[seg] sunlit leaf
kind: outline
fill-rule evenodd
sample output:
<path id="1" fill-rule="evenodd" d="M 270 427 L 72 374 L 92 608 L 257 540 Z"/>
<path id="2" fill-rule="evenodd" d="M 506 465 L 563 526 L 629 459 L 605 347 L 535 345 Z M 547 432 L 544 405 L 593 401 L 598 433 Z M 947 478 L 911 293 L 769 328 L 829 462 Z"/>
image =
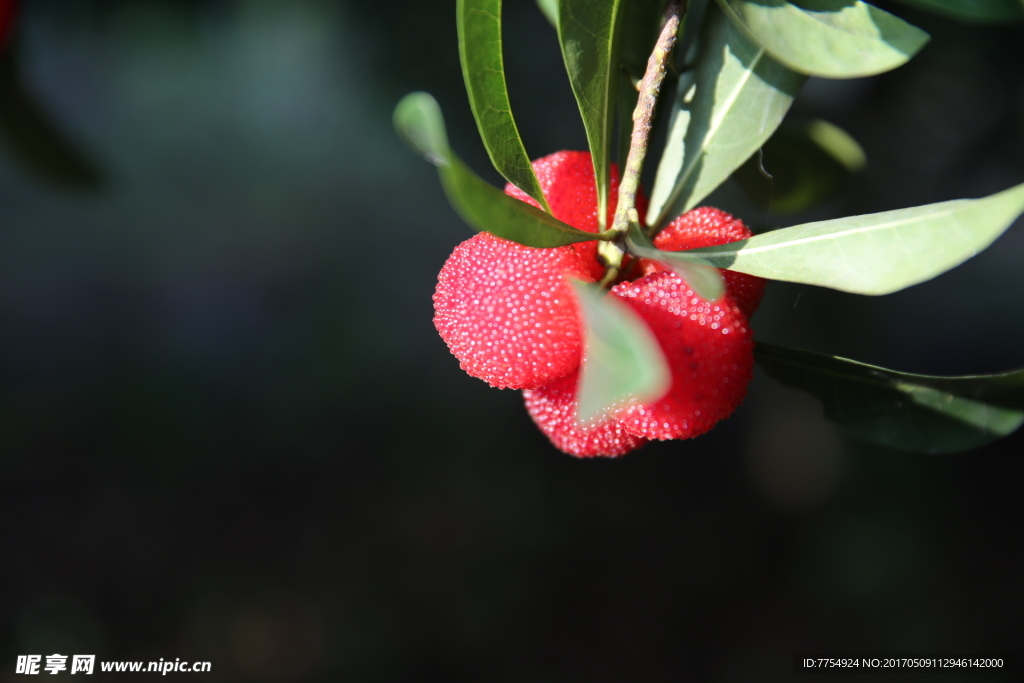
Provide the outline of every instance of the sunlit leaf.
<path id="1" fill-rule="evenodd" d="M 657 400 L 669 390 L 670 372 L 662 351 L 652 332 L 635 311 L 599 287 L 574 280 L 573 284 L 579 300 L 585 322 L 585 350 L 578 390 L 578 420 L 583 421 L 602 416 L 631 397 L 643 402 Z"/>
<path id="2" fill-rule="evenodd" d="M 609 0 L 602 2 L 587 0 L 559 0 L 558 28 L 561 47 L 570 82 L 582 116 L 593 161 L 598 198 L 598 218 L 603 228 L 607 214 L 609 162 L 615 121 L 615 102 L 617 95 L 617 80 L 622 77 L 619 67 L 620 36 L 625 0 Z"/>
<path id="3" fill-rule="evenodd" d="M 764 144 L 780 123 L 805 77 L 779 64 L 728 20 L 713 3 L 708 8 L 694 70 L 680 79 L 667 144 L 658 167 L 646 223 L 660 228 L 673 218 L 694 207 Z"/>
<path id="4" fill-rule="evenodd" d="M 983 250 L 1004 232 L 1024 210 L 1024 188 L 1023 184 L 991 196 L 975 200 L 956 200 L 912 208 L 811 223 L 773 231 L 726 245 L 696 249 L 684 253 L 703 258 L 714 265 L 767 278 L 822 286 L 858 294 L 878 295 L 891 293 L 932 278 L 947 271 Z"/>
<path id="5" fill-rule="evenodd" d="M 830 123 L 820 120 L 794 122 L 788 118 L 763 147 L 736 171 L 734 178 L 751 199 L 775 212 L 786 213 L 802 211 L 834 196 L 852 174 L 860 172 L 866 166 L 866 156 L 862 148 L 848 133 Z"/>
<path id="6" fill-rule="evenodd" d="M 513 116 L 506 86 L 502 49 L 501 0 L 457 0 L 457 21 L 460 57 L 465 84 L 473 113 L 484 145 L 496 169 L 510 182 L 521 189 L 538 202 L 545 210 L 549 208 L 531 165 Z"/>
<path id="7" fill-rule="evenodd" d="M 969 22 L 988 23 L 1014 21 L 1019 21 L 1024 18 L 1024 4 L 1019 0 L 900 0 L 902 3 L 952 18 Z"/>
<path id="8" fill-rule="evenodd" d="M 449 201 L 466 222 L 475 228 L 533 247 L 552 247 L 596 239 L 595 234 L 579 230 L 557 220 L 549 214 L 510 196 L 487 183 L 472 172 L 449 148 L 443 119 L 437 102 L 427 93 L 417 92 L 405 96 L 396 107 L 394 121 L 397 130 L 415 150 L 436 166 Z"/>
<path id="9" fill-rule="evenodd" d="M 699 263 L 692 258 L 681 257 L 681 252 L 662 251 L 656 248 L 644 232 L 634 223 L 627 233 L 626 244 L 630 253 L 637 257 L 657 260 L 669 266 L 703 299 L 713 302 L 718 300 L 726 290 L 720 270 L 712 266 Z"/>
<path id="10" fill-rule="evenodd" d="M 893 69 L 903 64 L 919 51 L 929 39 L 928 34 L 897 17 L 860 0 L 801 0 L 796 4 L 781 0 L 717 0 L 720 6 L 733 22 L 758 44 L 764 46 L 777 61 L 800 73 L 830 78 L 849 78 L 873 75 Z"/>
<path id="11" fill-rule="evenodd" d="M 901 450 L 930 453 L 944 453 L 962 451 L 977 447 L 1014 432 L 1024 421 L 1024 369 L 998 374 L 957 377 L 941 377 L 897 372 L 842 358 L 818 354 L 759 342 L 755 349 L 755 356 L 760 366 L 772 377 L 788 386 L 806 391 L 822 402 L 826 416 L 852 435 L 873 443 Z"/>

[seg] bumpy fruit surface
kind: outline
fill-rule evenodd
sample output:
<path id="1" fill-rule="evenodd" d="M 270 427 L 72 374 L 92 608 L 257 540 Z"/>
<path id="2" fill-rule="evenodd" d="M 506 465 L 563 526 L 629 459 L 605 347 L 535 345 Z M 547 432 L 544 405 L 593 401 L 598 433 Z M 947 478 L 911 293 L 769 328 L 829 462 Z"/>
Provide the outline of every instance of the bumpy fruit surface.
<path id="1" fill-rule="evenodd" d="M 680 251 L 704 247 L 716 246 L 749 238 L 754 234 L 739 220 L 721 210 L 711 207 L 698 207 L 676 218 L 657 234 L 654 240 L 655 247 L 665 251 Z M 766 283 L 764 279 L 744 273 L 726 270 L 722 273 L 728 293 L 732 295 L 743 312 L 749 317 L 755 312 L 763 296 Z M 669 269 L 657 261 L 642 259 L 640 268 L 644 275 Z"/>
<path id="2" fill-rule="evenodd" d="M 578 229 L 595 233 L 599 231 L 597 196 L 592 159 L 590 152 L 560 151 L 533 161 L 532 166 L 541 188 L 554 217 Z M 593 280 L 598 281 L 603 277 L 604 269 L 596 255 L 597 241 L 574 243 L 571 247 L 580 254 L 590 270 Z M 617 166 L 613 162 L 610 166 L 610 176 L 606 225 L 610 226 L 617 204 L 620 178 Z M 505 190 L 507 194 L 537 207 L 540 205 L 516 186 L 507 183 Z M 648 201 L 642 192 L 638 192 L 636 203 L 639 213 L 644 216 Z"/>
<path id="3" fill-rule="evenodd" d="M 442 269 L 434 295 L 435 325 L 441 336 L 466 372 L 496 387 L 518 389 L 539 387 L 576 370 L 580 361 L 582 345 L 580 316 L 575 296 L 566 278 L 571 277 L 590 282 L 593 278 L 578 254 L 569 247 L 542 249 L 527 247 L 483 232 L 458 245 Z"/>
<path id="4" fill-rule="evenodd" d="M 566 453 L 580 457 L 604 456 L 611 457 L 622 455 L 638 448 L 647 442 L 646 438 L 636 436 L 627 432 L 622 423 L 612 417 L 591 420 L 581 423 L 577 421 L 577 405 L 576 394 L 578 373 L 574 373 L 537 389 L 525 390 L 523 394 L 527 410 L 534 422 L 556 447 Z"/>
<path id="5" fill-rule="evenodd" d="M 674 272 L 664 271 L 645 276 L 634 282 L 620 283 L 611 292 L 632 307 L 647 323 L 661 347 L 671 370 L 671 387 L 664 397 L 648 404 L 630 406 L 616 415 L 626 432 L 649 439 L 683 439 L 698 436 L 732 413 L 742 401 L 753 372 L 753 341 L 746 317 L 727 292 L 716 304 L 702 299 Z"/>

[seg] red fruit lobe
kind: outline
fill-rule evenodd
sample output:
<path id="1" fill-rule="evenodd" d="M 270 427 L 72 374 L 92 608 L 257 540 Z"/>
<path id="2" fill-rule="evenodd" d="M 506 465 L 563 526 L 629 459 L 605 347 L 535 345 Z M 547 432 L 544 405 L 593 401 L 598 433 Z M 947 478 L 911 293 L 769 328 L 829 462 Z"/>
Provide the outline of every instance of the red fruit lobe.
<path id="1" fill-rule="evenodd" d="M 433 299 L 435 309 L 434 326 L 467 373 L 496 387 L 518 389 L 539 387 L 576 370 L 582 357 L 581 322 L 575 295 L 566 278 L 571 277 L 590 282 L 591 274 L 576 252 L 567 247 L 543 249 L 527 247 L 483 232 L 457 246 L 441 270 Z"/>
<path id="2" fill-rule="evenodd" d="M 695 437 L 709 430 L 720 420 L 730 415 L 742 401 L 753 372 L 753 341 L 746 317 L 728 293 L 713 305 L 701 298 L 674 272 L 662 271 L 614 287 L 611 291 L 638 312 L 648 325 L 661 346 L 672 373 L 672 383 L 668 393 L 659 400 L 641 405 L 634 404 L 615 415 L 627 432 L 649 439 L 682 439 Z"/>
<path id="3" fill-rule="evenodd" d="M 574 151 L 560 151 L 533 161 L 532 167 L 554 217 L 578 229 L 595 233 L 599 231 L 597 196 L 592 159 L 590 152 Z M 590 271 L 594 281 L 601 280 L 605 270 L 596 256 L 597 241 L 575 243 L 570 246 L 580 254 Z M 609 175 L 609 190 L 606 225 L 610 226 L 617 206 L 618 192 L 620 181 L 618 167 L 612 162 Z M 505 189 L 505 193 L 539 208 L 539 204 L 516 186 L 509 183 Z M 636 203 L 640 215 L 645 215 L 648 201 L 642 192 L 638 192 Z"/>
<path id="4" fill-rule="evenodd" d="M 527 410 L 538 428 L 547 436 L 554 446 L 567 453 L 579 457 L 590 457 L 599 456 L 612 457 L 625 454 L 645 444 L 647 439 L 628 433 L 620 422 L 613 418 L 593 419 L 581 424 L 577 420 L 577 405 L 576 394 L 578 373 L 573 373 L 537 389 L 525 390 L 523 394 Z"/>
<path id="5" fill-rule="evenodd" d="M 680 251 L 724 244 L 750 238 L 753 234 L 742 221 L 721 210 L 711 207 L 698 207 L 676 218 L 657 234 L 654 240 L 655 247 L 665 251 Z M 723 270 L 722 274 L 728 292 L 748 317 L 756 311 L 764 294 L 766 280 L 745 273 Z M 657 261 L 641 259 L 641 272 L 645 275 L 669 269 Z"/>

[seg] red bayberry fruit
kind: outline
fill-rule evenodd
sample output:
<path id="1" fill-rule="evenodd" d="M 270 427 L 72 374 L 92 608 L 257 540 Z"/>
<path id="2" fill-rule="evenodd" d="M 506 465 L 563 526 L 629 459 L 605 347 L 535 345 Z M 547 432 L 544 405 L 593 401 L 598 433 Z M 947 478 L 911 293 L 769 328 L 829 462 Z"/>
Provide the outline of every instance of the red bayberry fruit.
<path id="1" fill-rule="evenodd" d="M 596 190 L 592 158 L 589 152 L 571 151 L 560 151 L 533 161 L 532 167 L 554 217 L 578 229 L 595 233 L 599 231 Z M 596 256 L 597 241 L 574 243 L 571 247 L 579 253 L 590 270 L 593 281 L 600 281 L 605 271 Z M 618 168 L 613 162 L 610 166 L 610 176 L 606 224 L 610 226 L 617 205 L 619 182 Z M 538 203 L 517 187 L 509 183 L 505 189 L 505 193 L 539 208 Z M 640 215 L 646 214 L 647 200 L 642 192 L 638 192 L 636 202 Z"/>
<path id="2" fill-rule="evenodd" d="M 579 457 L 606 456 L 612 457 L 625 454 L 647 443 L 648 439 L 636 436 L 626 431 L 621 423 L 613 417 L 592 419 L 582 423 L 577 421 L 577 401 L 576 396 L 578 373 L 573 373 L 537 389 L 524 390 L 523 394 L 527 410 L 534 422 L 556 447 L 569 454 Z"/>
<path id="3" fill-rule="evenodd" d="M 654 240 L 655 247 L 666 251 L 678 251 L 719 245 L 750 238 L 753 234 L 740 220 L 721 210 L 711 207 L 699 207 L 679 216 L 658 233 Z M 751 316 L 760 304 L 766 283 L 764 279 L 744 273 L 726 270 L 722 272 L 727 290 L 747 317 Z M 644 275 L 669 269 L 657 261 L 642 258 L 640 268 Z"/>
<path id="4" fill-rule="evenodd" d="M 435 308 L 435 326 L 466 372 L 497 387 L 518 389 L 539 387 L 576 370 L 580 361 L 582 346 L 578 306 L 567 276 L 590 282 L 592 277 L 578 254 L 568 247 L 542 249 L 527 247 L 483 232 L 458 245 L 441 270 L 433 299 Z"/>
<path id="5" fill-rule="evenodd" d="M 745 315 L 758 305 L 764 281 L 740 273 L 726 273 L 727 294 L 715 305 L 699 298 L 679 276 L 656 262 L 642 259 L 638 265 L 644 276 L 634 282 L 623 282 L 610 291 L 636 310 L 651 328 L 667 359 L 672 376 L 670 391 L 658 400 L 643 404 L 634 401 L 612 415 L 582 423 L 578 422 L 576 393 L 582 349 L 581 316 L 568 276 L 592 283 L 605 274 L 596 257 L 596 242 L 579 243 L 566 248 L 534 249 L 483 232 L 458 246 L 442 269 L 434 296 L 436 327 L 465 371 L 500 388 L 522 388 L 529 415 L 557 448 L 580 457 L 623 455 L 654 439 L 690 438 L 705 432 L 740 405 L 753 372 L 753 344 Z M 598 230 L 596 199 L 590 154 L 583 152 L 560 152 L 532 162 L 554 216 L 590 233 Z M 726 243 L 751 236 L 741 222 L 716 209 L 702 208 L 675 219 L 654 241 L 660 249 L 679 250 Z M 619 173 L 611 167 L 609 221 L 615 208 Z M 506 193 L 537 206 L 534 201 L 510 184 Z M 641 209 L 647 201 L 637 196 Z"/>
<path id="6" fill-rule="evenodd" d="M 753 372 L 753 342 L 746 317 L 728 293 L 714 304 L 701 299 L 675 272 L 663 271 L 615 286 L 611 291 L 638 312 L 649 326 L 667 359 L 672 375 L 671 387 L 665 397 L 647 404 L 630 406 L 615 415 L 627 432 L 649 439 L 682 439 L 698 436 L 732 413 L 742 401 Z"/>

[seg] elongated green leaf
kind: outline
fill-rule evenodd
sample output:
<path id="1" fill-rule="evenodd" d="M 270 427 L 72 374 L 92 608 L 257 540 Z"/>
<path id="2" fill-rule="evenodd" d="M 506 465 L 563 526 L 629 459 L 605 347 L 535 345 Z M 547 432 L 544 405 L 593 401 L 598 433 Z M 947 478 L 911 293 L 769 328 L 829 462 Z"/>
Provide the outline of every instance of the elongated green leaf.
<path id="1" fill-rule="evenodd" d="M 852 78 L 879 74 L 902 65 L 921 49 L 929 39 L 928 34 L 889 13 L 859 0 L 800 0 L 799 6 L 783 0 L 718 0 L 718 4 L 735 24 L 779 62 L 800 73 L 830 78 Z"/>
<path id="2" fill-rule="evenodd" d="M 539 8 L 551 24 L 557 28 L 558 22 L 558 8 L 559 0 L 535 0 Z"/>
<path id="3" fill-rule="evenodd" d="M 580 302 L 585 322 L 585 350 L 578 390 L 578 419 L 582 422 L 603 416 L 610 410 L 631 397 L 642 402 L 657 400 L 670 388 L 670 370 L 658 343 L 645 323 L 630 307 L 596 286 L 574 280 L 574 287 Z"/>
<path id="4" fill-rule="evenodd" d="M 507 195 L 475 175 L 449 148 L 443 119 L 437 102 L 428 93 L 416 92 L 405 96 L 396 107 L 394 121 L 397 130 L 411 146 L 437 167 L 445 192 L 454 208 L 472 227 L 533 247 L 552 247 L 596 239 L 596 234 L 579 230 L 559 221 L 541 210 Z"/>
<path id="5" fill-rule="evenodd" d="M 1019 21 L 1024 18 L 1024 4 L 1017 0 L 901 0 L 899 1 L 910 6 L 923 9 L 945 16 L 970 22 L 987 23 L 1014 21 Z"/>
<path id="6" fill-rule="evenodd" d="M 607 0 L 599 3 L 588 0 L 559 0 L 558 31 L 563 57 L 569 77 L 583 120 L 593 161 L 598 198 L 598 216 L 602 229 L 607 219 L 609 161 L 615 120 L 616 80 L 622 76 L 618 67 L 620 47 L 619 35 L 622 24 L 624 0 Z"/>
<path id="7" fill-rule="evenodd" d="M 501 0 L 457 0 L 457 21 L 460 57 L 465 84 L 473 113 L 484 145 L 495 167 L 507 180 L 521 189 L 538 202 L 544 210 L 550 211 L 523 144 L 511 110 L 505 79 L 502 47 Z"/>
<path id="8" fill-rule="evenodd" d="M 805 77 L 779 64 L 731 23 L 716 6 L 711 4 L 701 33 L 696 66 L 689 81 L 680 80 L 666 148 L 659 164 L 646 223 L 660 228 L 676 216 L 694 207 L 765 143 L 780 123 Z"/>
<path id="9" fill-rule="evenodd" d="M 788 386 L 809 392 L 822 402 L 826 416 L 853 435 L 879 445 L 916 452 L 943 453 L 962 451 L 977 447 L 1014 432 L 1024 421 L 1024 369 L 999 374 L 956 377 L 942 377 L 902 373 L 841 358 L 762 343 L 755 347 L 756 360 L 769 375 Z"/>
<path id="10" fill-rule="evenodd" d="M 727 245 L 697 249 L 685 253 L 705 259 L 713 265 L 772 279 L 822 286 L 858 294 L 879 295 L 891 293 L 932 278 L 956 266 L 986 248 L 1009 227 L 1024 210 L 1024 188 L 1023 184 L 982 199 L 950 201 L 913 208 L 812 223 L 773 231 Z"/>
<path id="11" fill-rule="evenodd" d="M 645 233 L 636 224 L 632 224 L 626 236 L 626 244 L 630 253 L 636 257 L 653 259 L 664 263 L 673 269 L 694 291 L 700 297 L 711 302 L 717 301 L 724 294 L 725 286 L 720 270 L 710 265 L 700 263 L 691 258 L 680 258 L 681 252 L 661 251 L 655 247 Z"/>

